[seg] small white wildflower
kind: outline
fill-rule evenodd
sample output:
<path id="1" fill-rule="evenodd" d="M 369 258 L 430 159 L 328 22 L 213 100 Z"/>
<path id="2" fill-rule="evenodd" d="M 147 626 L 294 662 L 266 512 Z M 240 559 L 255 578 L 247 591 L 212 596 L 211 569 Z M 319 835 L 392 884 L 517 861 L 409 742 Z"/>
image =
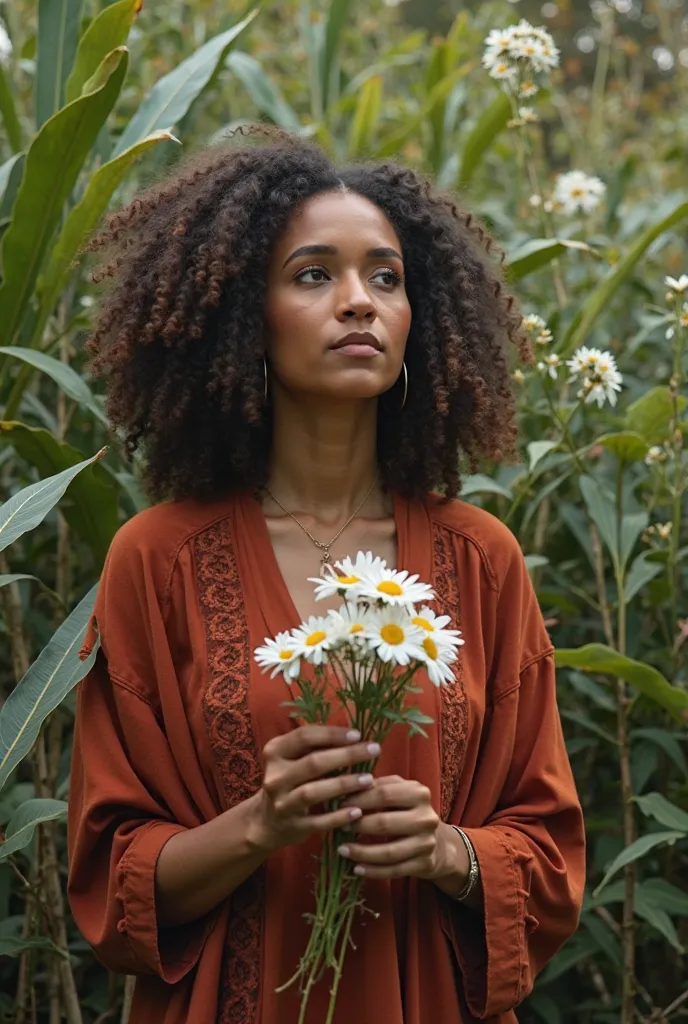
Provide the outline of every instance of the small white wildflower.
<path id="1" fill-rule="evenodd" d="M 292 630 L 291 634 L 297 656 L 304 658 L 313 664 L 318 665 L 322 664 L 325 659 L 326 652 L 330 647 L 335 645 L 337 639 L 330 618 L 311 615 L 302 625 Z"/>
<path id="2" fill-rule="evenodd" d="M 546 322 L 542 317 L 536 314 L 529 314 L 523 317 L 522 326 L 529 332 L 542 331 L 546 326 Z"/>
<path id="3" fill-rule="evenodd" d="M 543 201 L 541 196 L 537 194 L 530 195 L 529 202 L 530 206 L 534 208 L 539 208 L 542 204 Z"/>
<path id="4" fill-rule="evenodd" d="M 355 602 L 347 602 L 337 610 L 330 611 L 328 617 L 332 626 L 335 641 L 345 641 L 350 643 L 363 640 L 366 632 L 370 625 L 370 616 L 367 608 L 359 605 Z"/>
<path id="5" fill-rule="evenodd" d="M 567 215 L 572 215 L 579 211 L 588 213 L 594 210 L 600 203 L 606 191 L 606 185 L 597 177 L 589 175 L 582 171 L 573 170 L 558 176 L 555 183 L 554 196 L 555 205 Z"/>
<path id="6" fill-rule="evenodd" d="M 670 521 L 656 525 L 656 532 L 658 537 L 662 540 L 668 541 L 672 532 L 673 523 Z"/>
<path id="7" fill-rule="evenodd" d="M 525 123 L 535 123 L 539 121 L 538 116 L 532 107 L 526 106 L 521 106 L 518 110 L 519 118 Z"/>
<path id="8" fill-rule="evenodd" d="M 284 675 L 285 680 L 288 684 L 299 675 L 300 667 L 300 661 L 293 636 L 288 632 L 284 631 L 277 634 L 275 638 L 266 638 L 265 645 L 257 648 L 254 652 L 255 660 L 265 672 L 272 667 L 271 678 L 280 672 Z"/>
<path id="9" fill-rule="evenodd" d="M 493 64 L 489 73 L 491 77 L 497 80 L 504 80 L 512 83 L 518 76 L 518 69 L 506 60 L 500 59 Z"/>
<path id="10" fill-rule="evenodd" d="M 0 23 L 0 65 L 6 66 L 8 63 L 13 51 L 12 43 L 6 30 L 1 21 Z"/>
<path id="11" fill-rule="evenodd" d="M 554 208 L 554 203 L 550 200 L 546 200 L 543 205 L 543 209 L 548 213 L 552 212 Z"/>
<path id="12" fill-rule="evenodd" d="M 537 363 L 537 369 L 542 373 L 548 375 L 551 379 L 555 380 L 557 379 L 558 371 L 561 366 L 561 360 L 559 356 L 553 353 L 544 357 L 544 360 Z"/>
<path id="13" fill-rule="evenodd" d="M 676 295 L 681 295 L 688 290 L 688 274 L 683 274 L 677 279 L 670 276 L 665 277 L 664 282 L 665 286 L 672 290 Z"/>
<path id="14" fill-rule="evenodd" d="M 525 99 L 530 98 L 536 95 L 539 90 L 537 85 L 531 80 L 527 79 L 519 84 L 518 90 L 519 96 Z"/>
<path id="15" fill-rule="evenodd" d="M 582 346 L 566 364 L 571 371 L 570 381 L 579 380 L 581 387 L 577 394 L 588 404 L 596 401 L 600 409 L 606 400 L 614 407 L 617 400 L 617 392 L 621 390 L 623 378 L 617 368 L 614 357 L 609 352 Z"/>
<path id="16" fill-rule="evenodd" d="M 667 453 L 663 446 L 657 445 L 653 445 L 649 449 L 645 457 L 645 463 L 650 466 L 660 464 L 666 461 L 667 457 Z"/>
<path id="17" fill-rule="evenodd" d="M 523 384 L 525 380 L 525 376 L 523 371 L 518 368 L 512 372 L 512 379 L 519 385 Z"/>

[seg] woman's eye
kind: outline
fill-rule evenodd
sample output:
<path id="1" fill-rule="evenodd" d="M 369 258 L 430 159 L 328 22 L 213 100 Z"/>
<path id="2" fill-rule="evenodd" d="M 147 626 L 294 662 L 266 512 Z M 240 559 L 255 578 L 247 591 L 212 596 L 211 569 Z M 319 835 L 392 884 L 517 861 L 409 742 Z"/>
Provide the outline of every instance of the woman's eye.
<path id="1" fill-rule="evenodd" d="M 373 278 L 384 279 L 382 282 L 386 287 L 395 287 L 402 283 L 402 278 L 400 274 L 394 270 L 389 268 L 383 268 L 385 269 L 378 270 Z"/>
<path id="2" fill-rule="evenodd" d="M 296 280 L 305 283 L 321 283 L 327 279 L 327 273 L 323 268 L 317 267 L 306 267 L 295 275 Z"/>

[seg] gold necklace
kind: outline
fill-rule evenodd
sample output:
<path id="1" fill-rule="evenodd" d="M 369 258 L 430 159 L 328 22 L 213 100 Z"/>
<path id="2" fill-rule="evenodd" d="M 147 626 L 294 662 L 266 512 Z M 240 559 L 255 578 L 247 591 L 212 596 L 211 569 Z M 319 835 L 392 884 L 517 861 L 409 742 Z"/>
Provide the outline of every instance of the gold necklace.
<path id="1" fill-rule="evenodd" d="M 349 518 L 329 542 L 324 543 L 316 539 L 310 532 L 274 495 L 266 485 L 264 490 L 272 499 L 286 514 L 292 518 L 297 525 L 309 538 L 316 547 L 323 552 L 321 559 L 321 573 L 331 560 L 330 549 L 335 542 L 353 520 L 371 493 L 378 479 L 379 471 L 377 472 L 371 485 Z"/>

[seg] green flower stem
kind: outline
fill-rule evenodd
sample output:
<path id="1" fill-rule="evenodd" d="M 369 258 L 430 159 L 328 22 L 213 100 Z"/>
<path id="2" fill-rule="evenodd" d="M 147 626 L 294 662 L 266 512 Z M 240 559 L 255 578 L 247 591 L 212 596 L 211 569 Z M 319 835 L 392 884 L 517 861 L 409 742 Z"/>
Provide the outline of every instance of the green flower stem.
<path id="1" fill-rule="evenodd" d="M 680 393 L 683 381 L 683 360 L 685 339 L 688 332 L 681 325 L 682 305 L 682 297 L 678 296 L 676 302 L 676 324 L 673 349 L 674 361 L 672 376 L 670 382 L 671 410 L 670 429 L 673 458 L 673 467 L 674 479 L 671 487 L 672 501 L 672 528 L 669 540 L 669 553 L 667 563 L 667 571 L 670 590 L 670 613 L 671 617 L 670 630 L 672 641 L 676 633 L 679 617 L 680 570 L 678 554 L 680 546 L 682 517 L 682 500 L 686 487 L 686 483 L 682 461 L 683 449 L 683 436 L 680 423 L 681 410 L 679 404 Z M 675 669 L 680 649 L 672 643 Z"/>

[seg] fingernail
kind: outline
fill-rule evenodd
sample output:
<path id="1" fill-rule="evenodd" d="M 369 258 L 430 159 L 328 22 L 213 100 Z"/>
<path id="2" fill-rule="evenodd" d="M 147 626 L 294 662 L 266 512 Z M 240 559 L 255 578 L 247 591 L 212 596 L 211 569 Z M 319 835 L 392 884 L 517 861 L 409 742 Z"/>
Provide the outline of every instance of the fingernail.
<path id="1" fill-rule="evenodd" d="M 353 807 L 349 812 L 349 818 L 353 820 L 359 819 L 362 815 L 362 810 L 357 807 Z"/>
<path id="2" fill-rule="evenodd" d="M 360 741 L 361 737 L 361 733 L 356 730 L 350 730 L 346 735 L 347 741 L 352 743 Z"/>
<path id="3" fill-rule="evenodd" d="M 354 868 L 353 873 L 358 876 L 364 876 L 365 874 L 365 869 L 362 865 L 358 865 Z"/>
<path id="4" fill-rule="evenodd" d="M 338 852 L 343 858 L 348 858 L 350 854 L 349 846 L 343 845 L 338 848 Z"/>
<path id="5" fill-rule="evenodd" d="M 381 751 L 381 746 L 377 743 L 369 743 L 366 748 L 370 756 L 374 757 L 379 755 Z"/>
<path id="6" fill-rule="evenodd" d="M 362 786 L 368 786 L 373 783 L 373 778 L 372 774 L 364 774 L 358 777 L 358 784 Z"/>

